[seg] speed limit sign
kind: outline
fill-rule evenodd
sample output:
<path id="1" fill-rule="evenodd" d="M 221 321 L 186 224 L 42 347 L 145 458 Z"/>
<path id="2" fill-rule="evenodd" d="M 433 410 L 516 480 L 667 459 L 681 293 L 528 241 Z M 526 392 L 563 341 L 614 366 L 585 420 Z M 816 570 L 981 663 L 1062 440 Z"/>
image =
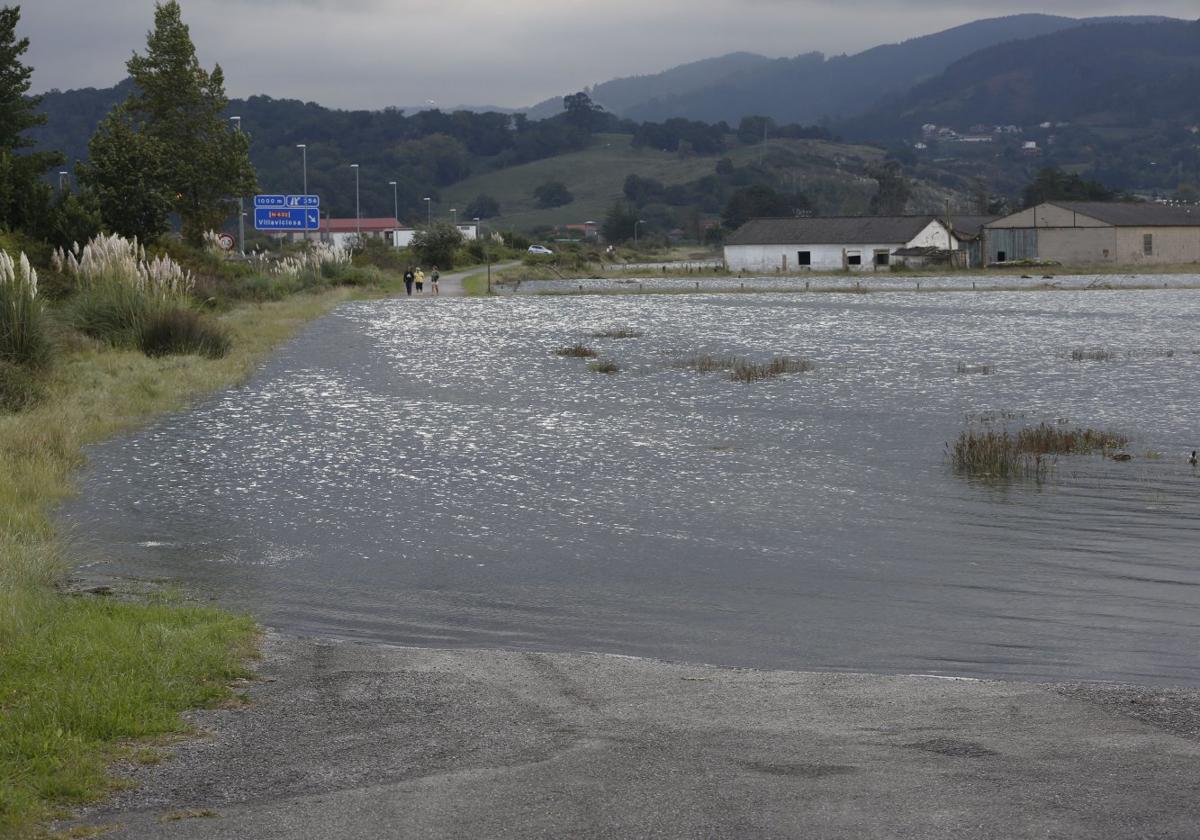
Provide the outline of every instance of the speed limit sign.
<path id="1" fill-rule="evenodd" d="M 233 250 L 235 246 L 235 240 L 229 233 L 220 233 L 217 238 L 218 243 L 221 249 L 228 252 Z"/>

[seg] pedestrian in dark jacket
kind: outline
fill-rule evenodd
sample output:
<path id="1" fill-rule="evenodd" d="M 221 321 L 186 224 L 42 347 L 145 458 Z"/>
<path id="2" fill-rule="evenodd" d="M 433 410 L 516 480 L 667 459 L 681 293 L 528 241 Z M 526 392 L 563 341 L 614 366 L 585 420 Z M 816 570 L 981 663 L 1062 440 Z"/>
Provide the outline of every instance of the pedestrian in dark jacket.
<path id="1" fill-rule="evenodd" d="M 411 296 L 413 292 L 413 287 L 415 279 L 415 275 L 411 266 L 405 271 L 404 280 L 407 295 Z"/>

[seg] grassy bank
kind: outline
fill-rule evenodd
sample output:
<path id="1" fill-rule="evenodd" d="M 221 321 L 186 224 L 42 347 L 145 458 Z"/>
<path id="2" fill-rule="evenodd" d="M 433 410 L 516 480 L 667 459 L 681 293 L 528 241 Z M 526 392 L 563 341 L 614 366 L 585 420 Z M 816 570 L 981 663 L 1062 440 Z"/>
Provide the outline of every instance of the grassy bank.
<path id="1" fill-rule="evenodd" d="M 195 396 L 246 378 L 271 348 L 354 292 L 338 288 L 272 303 L 241 305 L 219 317 L 232 339 L 230 353 L 219 360 L 193 355 L 151 358 L 135 350 L 119 350 L 63 329 L 58 336 L 59 358 L 44 378 L 45 398 L 31 409 L 0 418 L 0 837 L 34 836 L 35 827 L 60 809 L 99 797 L 114 786 L 106 768 L 110 760 L 123 755 L 155 760 L 155 753 L 131 749 L 128 742 L 183 731 L 182 710 L 223 701 L 254 645 L 255 625 L 251 619 L 204 608 L 62 593 L 58 588 L 71 562 L 49 519 L 54 505 L 73 491 L 73 472 L 83 464 L 82 447 L 127 429 L 159 413 L 184 407 Z"/>

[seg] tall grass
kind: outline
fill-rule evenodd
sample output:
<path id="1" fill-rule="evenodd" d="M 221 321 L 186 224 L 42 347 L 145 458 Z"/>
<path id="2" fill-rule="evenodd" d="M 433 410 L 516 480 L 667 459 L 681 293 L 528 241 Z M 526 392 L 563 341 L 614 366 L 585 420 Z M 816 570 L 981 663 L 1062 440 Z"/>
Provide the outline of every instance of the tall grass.
<path id="1" fill-rule="evenodd" d="M 613 327 L 597 331 L 592 334 L 594 338 L 625 339 L 642 337 L 644 333 L 636 329 L 627 327 Z"/>
<path id="2" fill-rule="evenodd" d="M 50 358 L 51 348 L 45 326 L 41 302 L 38 298 L 38 277 L 24 252 L 15 260 L 0 249 L 0 360 L 16 366 L 43 367 Z"/>
<path id="3" fill-rule="evenodd" d="M 1126 446 L 1129 439 L 1117 433 L 1089 428 L 1067 428 L 1043 423 L 1039 426 L 1023 428 L 1014 433 L 1006 429 L 965 429 L 953 444 L 948 446 L 950 460 L 955 471 L 968 476 L 1002 479 L 1015 478 L 1043 478 L 1054 464 L 1056 456 L 1106 453 Z"/>
<path id="4" fill-rule="evenodd" d="M 1115 359 L 1118 355 L 1113 351 L 1101 348 L 1099 349 L 1077 349 L 1072 351 L 1071 355 L 1072 361 L 1110 361 Z"/>

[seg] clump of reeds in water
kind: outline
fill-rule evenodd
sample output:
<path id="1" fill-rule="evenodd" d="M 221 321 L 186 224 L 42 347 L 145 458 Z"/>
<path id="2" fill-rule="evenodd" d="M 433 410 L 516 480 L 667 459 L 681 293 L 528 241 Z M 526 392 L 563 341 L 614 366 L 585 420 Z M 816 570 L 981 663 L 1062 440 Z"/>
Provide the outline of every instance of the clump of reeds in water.
<path id="1" fill-rule="evenodd" d="M 995 366 L 989 364 L 971 365 L 960 362 L 956 367 L 956 373 L 968 375 L 992 375 L 995 371 Z"/>
<path id="2" fill-rule="evenodd" d="M 1129 441 L 1126 437 L 1116 433 L 1088 428 L 1069 428 L 1042 423 L 1038 426 L 1023 428 L 1014 433 L 1006 429 L 966 429 L 948 449 L 954 470 L 966 475 L 998 479 L 1017 478 L 1042 479 L 1053 465 L 1057 456 L 1105 453 L 1124 447 Z"/>
<path id="3" fill-rule="evenodd" d="M 644 333 L 633 328 L 625 327 L 615 327 L 593 332 L 593 338 L 625 339 L 642 337 Z"/>
<path id="4" fill-rule="evenodd" d="M 730 355 L 696 354 L 678 361 L 678 366 L 684 368 L 695 370 L 702 373 L 730 370 L 737 364 L 738 359 Z"/>
<path id="5" fill-rule="evenodd" d="M 556 351 L 556 355 L 563 357 L 576 358 L 593 358 L 598 355 L 593 349 L 581 343 L 577 343 L 572 345 L 560 348 Z"/>
<path id="6" fill-rule="evenodd" d="M 1077 349 L 1072 351 L 1071 356 L 1072 360 L 1077 362 L 1084 361 L 1110 361 L 1116 358 L 1117 354 L 1113 351 L 1106 349 L 1101 348 L 1097 349 Z"/>
<path id="7" fill-rule="evenodd" d="M 735 381 L 749 383 L 760 381 L 788 374 L 806 372 L 812 370 L 815 366 L 807 359 L 782 356 L 763 363 L 744 360 L 739 360 L 730 371 L 730 378 Z"/>
<path id="8" fill-rule="evenodd" d="M 614 361 L 605 359 L 592 362 L 588 365 L 589 370 L 596 373 L 609 374 L 616 374 L 621 370 L 620 366 Z"/>
<path id="9" fill-rule="evenodd" d="M 751 383 L 788 374 L 806 372 L 814 369 L 815 365 L 807 359 L 787 356 L 776 357 L 766 362 L 758 362 L 730 355 L 696 354 L 679 361 L 678 366 L 704 373 L 728 371 L 732 381 Z"/>

